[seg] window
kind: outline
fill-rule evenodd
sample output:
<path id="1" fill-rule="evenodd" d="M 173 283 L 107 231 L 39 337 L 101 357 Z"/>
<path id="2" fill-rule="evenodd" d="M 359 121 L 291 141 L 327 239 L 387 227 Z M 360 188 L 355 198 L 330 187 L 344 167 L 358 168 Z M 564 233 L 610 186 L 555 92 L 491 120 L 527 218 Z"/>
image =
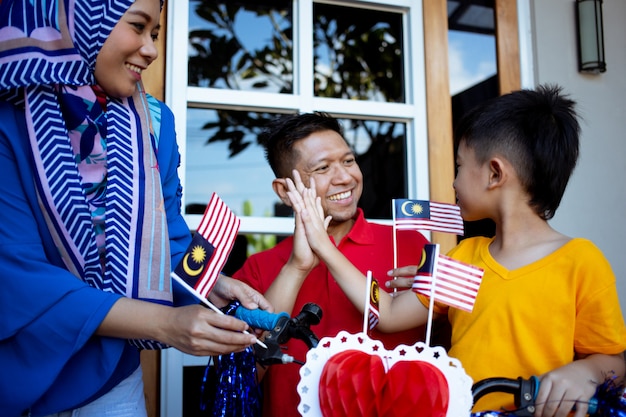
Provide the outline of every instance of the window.
<path id="1" fill-rule="evenodd" d="M 354 146 L 364 177 L 365 192 L 360 203 L 368 218 L 391 218 L 391 199 L 416 195 L 418 189 L 427 196 L 426 140 L 420 11 L 411 0 L 376 2 L 369 1 L 325 2 L 278 0 L 191 0 L 179 3 L 171 11 L 171 43 L 176 46 L 168 58 L 168 102 L 175 111 L 181 151 L 185 211 L 191 224 L 214 190 L 242 220 L 244 232 L 269 232 L 262 218 L 282 216 L 271 186 L 273 175 L 256 140 L 258 134 L 268 120 L 284 113 L 325 111 L 340 119 L 347 139 Z M 290 226 L 277 226 L 275 233 L 290 233 Z"/>

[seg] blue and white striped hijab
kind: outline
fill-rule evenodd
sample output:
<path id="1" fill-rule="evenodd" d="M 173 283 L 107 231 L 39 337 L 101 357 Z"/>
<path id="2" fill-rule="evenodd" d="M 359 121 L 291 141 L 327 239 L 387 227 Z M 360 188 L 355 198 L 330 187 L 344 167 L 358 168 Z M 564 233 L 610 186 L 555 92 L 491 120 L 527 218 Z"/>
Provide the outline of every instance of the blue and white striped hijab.
<path id="1" fill-rule="evenodd" d="M 95 226 L 83 180 L 70 139 L 75 121 L 69 123 L 68 114 L 60 104 L 59 90 L 80 97 L 95 97 L 93 90 L 96 57 L 112 29 L 134 0 L 0 0 L 0 100 L 7 100 L 24 107 L 32 150 L 37 172 L 37 189 L 41 207 L 52 235 L 68 270 L 91 286 L 133 298 L 171 305 L 169 242 L 156 154 L 158 140 L 153 133 L 153 121 L 146 96 L 140 85 L 132 97 L 121 99 L 107 97 L 103 131 L 107 164 L 102 163 L 104 190 L 104 248 L 98 250 Z M 160 344 L 150 341 L 132 341 L 140 347 L 159 348 Z"/>

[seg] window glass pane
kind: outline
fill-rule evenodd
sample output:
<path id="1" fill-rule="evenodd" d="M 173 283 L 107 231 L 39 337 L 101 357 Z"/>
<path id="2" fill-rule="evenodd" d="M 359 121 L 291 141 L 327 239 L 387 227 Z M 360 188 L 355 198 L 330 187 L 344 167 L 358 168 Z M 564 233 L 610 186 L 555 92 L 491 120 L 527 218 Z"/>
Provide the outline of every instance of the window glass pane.
<path id="1" fill-rule="evenodd" d="M 453 117 L 455 121 L 473 106 L 489 98 L 497 96 L 499 92 L 497 73 L 494 0 L 471 0 L 462 2 L 456 1 L 448 1 L 449 31 L 448 30 L 450 85 L 453 107 Z"/>
<path id="2" fill-rule="evenodd" d="M 189 35 L 188 84 L 192 86 L 285 93 L 292 93 L 293 80 L 292 35 L 292 0 L 266 0 L 262 2 L 251 0 L 189 0 Z"/>
<path id="3" fill-rule="evenodd" d="M 239 216 L 274 216 L 274 204 L 277 199 L 270 185 L 274 176 L 264 156 L 263 148 L 258 144 L 256 139 L 261 128 L 268 119 L 275 116 L 271 114 L 254 112 L 188 108 L 187 113 L 186 178 L 184 190 L 186 204 L 185 213 L 192 214 L 202 213 L 213 191 L 218 193 L 224 202 Z"/>
<path id="4" fill-rule="evenodd" d="M 406 181 L 406 127 L 404 123 L 397 122 L 366 120 L 341 119 L 345 138 L 355 151 L 357 156 L 357 161 L 364 177 L 363 193 L 359 203 L 367 218 L 391 219 L 391 199 L 396 198 L 407 198 Z"/>
<path id="5" fill-rule="evenodd" d="M 474 106 L 488 99 L 499 95 L 499 86 L 497 70 L 497 57 L 495 31 L 494 0 L 471 0 L 462 2 L 456 1 L 448 1 L 449 30 L 448 34 L 449 50 L 450 85 L 452 99 L 452 113 L 454 127 L 463 115 Z M 477 235 L 492 236 L 494 232 L 493 221 L 487 220 L 465 222 L 465 234 L 460 239 Z"/>
<path id="6" fill-rule="evenodd" d="M 238 216 L 280 216 L 289 215 L 290 211 L 281 205 L 271 186 L 274 175 L 265 159 L 263 147 L 257 143 L 257 136 L 267 121 L 277 116 L 276 114 L 241 111 L 188 108 L 187 115 L 186 182 L 184 190 L 187 214 L 202 214 L 212 192 L 216 192 Z M 364 190 L 360 205 L 368 218 L 391 218 L 391 199 L 406 197 L 405 173 L 406 159 L 406 128 L 405 123 L 367 120 L 340 119 L 346 139 L 357 155 L 357 160 L 364 176 Z"/>
<path id="7" fill-rule="evenodd" d="M 319 3 L 314 3 L 313 11 L 314 27 L 314 63 L 315 69 L 314 88 L 316 96 L 322 97 L 391 102 L 405 102 L 405 80 L 403 66 L 404 53 L 402 37 L 403 31 L 402 14 L 377 10 L 363 9 Z"/>
<path id="8" fill-rule="evenodd" d="M 490 82 L 493 83 L 491 93 L 486 94 L 489 95 L 494 92 L 497 94 L 497 69 L 495 35 L 450 30 L 448 33 L 449 49 L 450 77 L 450 89 L 453 96 L 460 94 L 467 94 L 473 88 L 480 88 L 481 84 Z M 495 84 L 495 91 L 493 88 Z"/>
<path id="9" fill-rule="evenodd" d="M 271 184 L 274 176 L 265 158 L 263 148 L 257 143 L 256 139 L 261 129 L 276 114 L 241 111 L 187 108 L 186 184 L 183 191 L 186 203 L 185 214 L 203 214 L 211 194 L 216 191 L 220 197 L 237 216 L 254 216 L 258 217 L 281 216 L 292 216 L 291 210 L 283 206 L 273 191 Z M 241 267 L 246 257 L 254 253 L 273 247 L 281 237 L 269 234 L 239 234 L 222 271 L 230 276 Z"/>

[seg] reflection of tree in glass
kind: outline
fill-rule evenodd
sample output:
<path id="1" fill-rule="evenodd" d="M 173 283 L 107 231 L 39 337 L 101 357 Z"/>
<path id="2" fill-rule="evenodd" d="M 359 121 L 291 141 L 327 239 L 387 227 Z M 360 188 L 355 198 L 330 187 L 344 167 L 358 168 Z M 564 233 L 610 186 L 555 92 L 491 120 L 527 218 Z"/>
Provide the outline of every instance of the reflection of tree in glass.
<path id="1" fill-rule="evenodd" d="M 207 25 L 201 29 L 189 31 L 190 51 L 188 70 L 188 85 L 208 87 L 223 87 L 231 89 L 244 89 L 242 81 L 253 80 L 251 89 L 266 89 L 272 85 L 271 92 L 292 93 L 292 49 L 291 2 L 283 0 L 265 1 L 258 5 L 256 1 L 229 1 L 193 0 L 189 3 L 197 16 L 206 21 Z M 270 26 L 272 34 L 258 33 L 259 28 L 236 26 L 243 14 L 255 15 L 259 22 L 263 23 L 263 29 Z M 251 34 L 261 39 L 255 39 L 254 46 L 243 38 L 250 38 Z M 272 40 L 263 42 L 270 35 Z M 254 49 L 260 43 L 260 48 Z"/>
<path id="2" fill-rule="evenodd" d="M 202 127 L 203 130 L 208 130 L 210 135 L 206 142 L 208 144 L 220 141 L 228 141 L 229 157 L 232 158 L 242 151 L 252 143 L 250 138 L 256 138 L 268 121 L 275 117 L 275 114 L 250 111 L 239 111 L 221 110 L 216 110 L 217 116 L 217 121 L 207 122 Z"/>
<path id="3" fill-rule="evenodd" d="M 293 92 L 293 51 L 291 1 L 277 0 L 259 3 L 255 0 L 218 2 L 213 0 L 192 0 L 195 14 L 206 22 L 205 28 L 191 30 L 189 34 L 190 48 L 188 81 L 191 86 L 223 87 L 233 89 L 248 89 L 243 85 L 242 80 L 255 80 L 248 88 L 289 93 Z M 316 96 L 337 98 L 395 102 L 403 102 L 402 27 L 402 14 L 315 3 L 314 8 L 314 75 Z M 248 30 L 255 33 L 258 28 L 244 28 L 236 22 L 244 13 L 256 15 L 257 21 L 264 24 L 254 44 L 244 39 L 250 38 Z"/>
<path id="4" fill-rule="evenodd" d="M 206 24 L 202 29 L 190 30 L 189 85 L 222 88 L 267 91 L 289 94 L 293 92 L 293 21 L 291 0 L 239 0 L 235 1 L 191 0 L 190 7 Z M 403 71 L 402 14 L 314 3 L 314 94 L 320 97 L 393 102 L 404 102 L 404 75 Z M 404 129 L 396 129 L 394 122 L 366 122 L 356 120 L 344 125 L 348 137 L 351 130 L 366 135 L 369 146 L 359 149 L 359 164 L 364 172 L 368 205 L 366 215 L 373 217 L 389 217 L 391 198 L 405 196 L 404 166 L 405 162 Z M 206 124 L 202 127 L 210 132 L 206 143 L 229 141 L 230 158 L 241 152 L 255 139 L 267 121 L 276 116 L 269 113 L 218 110 L 219 121 Z M 246 35 L 236 23 L 243 12 L 265 21 L 263 34 L 255 35 L 263 40 L 269 38 L 256 47 L 245 40 Z"/>
<path id="5" fill-rule="evenodd" d="M 315 95 L 322 97 L 394 102 L 404 102 L 403 75 L 402 18 L 402 14 L 314 3 L 314 59 Z"/>

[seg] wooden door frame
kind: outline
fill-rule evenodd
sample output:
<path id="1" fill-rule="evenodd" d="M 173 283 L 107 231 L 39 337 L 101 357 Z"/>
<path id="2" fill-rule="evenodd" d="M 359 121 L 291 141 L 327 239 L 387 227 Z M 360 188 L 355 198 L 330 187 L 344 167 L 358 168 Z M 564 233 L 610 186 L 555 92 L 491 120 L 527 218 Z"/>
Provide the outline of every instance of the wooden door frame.
<path id="1" fill-rule="evenodd" d="M 425 67 L 428 134 L 429 182 L 431 200 L 451 203 L 455 203 L 455 194 L 452 185 L 454 178 L 454 168 L 452 114 L 452 108 L 449 84 L 447 0 L 423 0 L 424 32 Z M 517 7 L 517 0 L 495 0 L 496 38 L 497 67 L 500 94 L 519 89 L 521 85 Z M 444 253 L 456 245 L 456 235 L 433 232 L 432 241 L 440 244 Z"/>

